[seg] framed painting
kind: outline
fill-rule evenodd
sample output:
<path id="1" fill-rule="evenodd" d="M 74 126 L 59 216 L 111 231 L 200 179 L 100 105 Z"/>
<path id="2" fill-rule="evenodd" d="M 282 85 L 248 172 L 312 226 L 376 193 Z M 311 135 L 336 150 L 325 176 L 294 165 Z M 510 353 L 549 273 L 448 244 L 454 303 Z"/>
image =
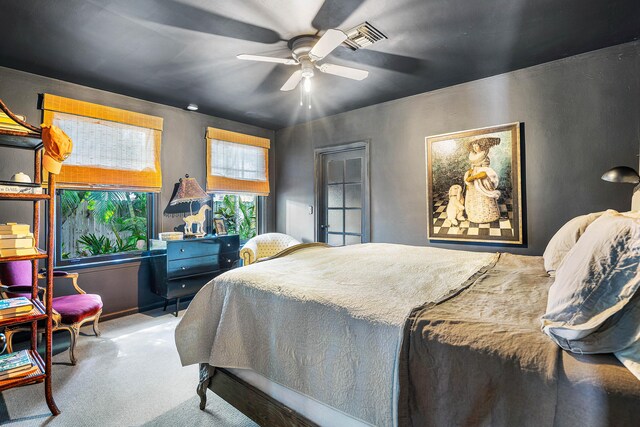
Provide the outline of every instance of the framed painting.
<path id="1" fill-rule="evenodd" d="M 507 244 L 523 244 L 522 219 L 520 145 L 520 122 L 426 137 L 428 236 L 429 240 L 447 240 Z"/>

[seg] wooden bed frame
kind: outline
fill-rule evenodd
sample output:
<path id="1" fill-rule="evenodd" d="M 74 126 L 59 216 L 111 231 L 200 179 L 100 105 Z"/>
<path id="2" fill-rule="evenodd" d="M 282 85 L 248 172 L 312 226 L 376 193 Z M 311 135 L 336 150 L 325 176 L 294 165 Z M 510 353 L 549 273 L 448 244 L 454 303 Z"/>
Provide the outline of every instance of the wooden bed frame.
<path id="1" fill-rule="evenodd" d="M 205 410 L 207 389 L 209 389 L 259 425 L 273 427 L 290 427 L 294 426 L 313 427 L 319 427 L 318 425 L 236 376 L 223 368 L 216 368 L 214 376 L 206 383 L 201 383 L 197 390 L 201 400 L 200 405 L 201 410 Z"/>

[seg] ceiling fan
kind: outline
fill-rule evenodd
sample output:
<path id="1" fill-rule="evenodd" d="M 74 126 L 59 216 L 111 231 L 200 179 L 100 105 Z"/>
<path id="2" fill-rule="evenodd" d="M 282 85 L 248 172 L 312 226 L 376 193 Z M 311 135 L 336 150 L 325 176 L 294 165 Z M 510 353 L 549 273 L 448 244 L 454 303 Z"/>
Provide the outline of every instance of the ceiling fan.
<path id="1" fill-rule="evenodd" d="M 292 58 L 282 58 L 267 56 L 245 54 L 237 55 L 237 59 L 256 61 L 278 63 L 288 65 L 301 66 L 289 78 L 279 90 L 284 91 L 290 91 L 296 88 L 304 78 L 303 88 L 306 93 L 310 92 L 311 86 L 311 78 L 315 75 L 314 70 L 317 69 L 321 72 L 355 80 L 364 80 L 368 75 L 368 71 L 329 63 L 317 64 L 349 38 L 346 33 L 336 29 L 329 29 L 320 38 L 312 35 L 306 35 L 295 37 L 288 42 L 288 46 L 292 53 Z"/>

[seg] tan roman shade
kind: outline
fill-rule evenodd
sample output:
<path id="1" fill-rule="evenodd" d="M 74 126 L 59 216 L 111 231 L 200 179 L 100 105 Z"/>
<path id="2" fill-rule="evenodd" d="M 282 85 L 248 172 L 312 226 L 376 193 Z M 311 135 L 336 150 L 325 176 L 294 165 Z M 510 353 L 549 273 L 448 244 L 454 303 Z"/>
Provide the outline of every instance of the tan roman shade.
<path id="1" fill-rule="evenodd" d="M 269 161 L 268 157 L 270 145 L 270 139 L 230 131 L 214 128 L 208 128 L 206 137 L 207 143 L 207 181 L 206 188 L 207 192 L 228 193 L 244 193 L 265 196 L 269 195 L 270 190 L 269 183 Z"/>
<path id="2" fill-rule="evenodd" d="M 43 101 L 43 123 L 59 126 L 72 140 L 74 145 L 72 154 L 64 163 L 57 182 L 61 188 L 101 188 L 126 189 L 141 191 L 159 192 L 162 186 L 161 159 L 161 144 L 163 124 L 162 118 L 53 95 L 45 93 Z"/>

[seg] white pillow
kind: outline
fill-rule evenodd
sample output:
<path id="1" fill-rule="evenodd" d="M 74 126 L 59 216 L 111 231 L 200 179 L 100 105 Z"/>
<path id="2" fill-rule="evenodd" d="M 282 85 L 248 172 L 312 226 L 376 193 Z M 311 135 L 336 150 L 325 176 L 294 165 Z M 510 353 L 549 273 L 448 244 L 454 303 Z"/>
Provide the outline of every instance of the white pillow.
<path id="1" fill-rule="evenodd" d="M 604 353 L 619 352 L 625 366 L 640 366 L 640 354 L 631 350 L 637 348 L 640 337 L 640 214 L 621 214 L 614 211 L 608 211 L 590 225 L 567 255 L 557 271 L 555 282 L 550 288 L 546 314 L 542 318 L 543 329 L 561 348 L 578 353 Z M 640 371 L 633 373 L 640 378 Z"/>
<path id="2" fill-rule="evenodd" d="M 569 251 L 570 251 L 587 228 L 591 223 L 601 216 L 605 212 L 598 212 L 579 216 L 572 219 L 563 225 L 555 234 L 549 242 L 543 254 L 545 268 L 549 274 L 556 271 Z"/>

